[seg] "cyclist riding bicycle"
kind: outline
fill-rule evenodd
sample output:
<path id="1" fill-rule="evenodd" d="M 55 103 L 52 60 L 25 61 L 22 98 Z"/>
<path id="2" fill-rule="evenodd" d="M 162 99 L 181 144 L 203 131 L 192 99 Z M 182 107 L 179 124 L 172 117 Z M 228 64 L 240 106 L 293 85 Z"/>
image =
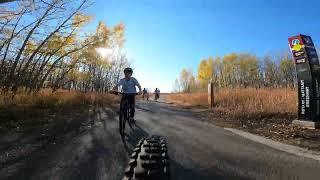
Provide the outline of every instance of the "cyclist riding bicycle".
<path id="1" fill-rule="evenodd" d="M 143 90 L 143 99 L 147 98 L 148 101 L 149 98 L 148 92 L 145 87 Z"/>
<path id="2" fill-rule="evenodd" d="M 128 102 L 130 110 L 130 120 L 134 122 L 135 104 L 135 95 L 137 94 L 136 87 L 137 85 L 139 89 L 139 90 L 138 94 L 141 95 L 141 87 L 138 81 L 133 77 L 132 76 L 133 72 L 132 68 L 125 68 L 124 71 L 125 77 L 118 82 L 113 89 L 115 92 L 121 85 L 122 93 L 123 93 L 121 102 L 125 99 L 126 97 Z M 123 103 L 119 103 L 121 104 Z"/>
<path id="3" fill-rule="evenodd" d="M 155 100 L 159 99 L 160 97 L 160 91 L 157 87 L 154 92 L 155 94 Z"/>

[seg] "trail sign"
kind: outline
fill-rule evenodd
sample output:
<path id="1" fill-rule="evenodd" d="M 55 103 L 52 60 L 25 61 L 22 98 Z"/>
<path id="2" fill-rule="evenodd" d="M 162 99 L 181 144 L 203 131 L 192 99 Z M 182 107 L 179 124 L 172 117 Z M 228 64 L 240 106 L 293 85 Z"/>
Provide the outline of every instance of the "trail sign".
<path id="1" fill-rule="evenodd" d="M 302 35 L 301 34 L 296 36 L 291 37 L 288 39 L 296 69 L 297 74 L 298 88 L 298 99 L 299 103 L 298 112 L 298 119 L 306 121 L 310 121 L 315 122 L 320 121 L 320 68 L 318 56 L 312 40 L 310 36 Z"/>
<path id="2" fill-rule="evenodd" d="M 212 81 L 212 79 L 211 79 L 208 84 L 208 103 L 210 108 L 213 108 L 214 104 L 214 85 Z"/>

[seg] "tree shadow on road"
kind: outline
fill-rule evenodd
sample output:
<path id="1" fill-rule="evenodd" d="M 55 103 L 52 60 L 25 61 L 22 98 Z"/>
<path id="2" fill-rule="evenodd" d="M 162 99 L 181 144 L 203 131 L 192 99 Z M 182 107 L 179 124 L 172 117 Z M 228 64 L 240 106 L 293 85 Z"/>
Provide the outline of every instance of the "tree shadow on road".
<path id="1" fill-rule="evenodd" d="M 145 137 L 149 136 L 148 132 L 145 131 L 142 127 L 137 124 L 136 124 L 134 129 L 130 131 L 131 132 L 122 137 L 122 140 L 125 150 L 128 154 L 129 155 L 131 155 L 132 152 L 134 147 L 135 147 L 139 140 Z"/>
<path id="2" fill-rule="evenodd" d="M 76 166 L 64 167 L 64 169 L 62 173 L 62 179 L 98 179 L 98 172 L 99 168 L 98 165 L 99 160 L 103 159 L 107 163 L 108 158 L 110 157 L 112 152 L 99 140 L 97 138 L 93 138 L 92 141 L 92 148 L 88 149 L 85 156 L 79 157 L 81 159 L 76 159 L 73 163 L 77 164 Z"/>

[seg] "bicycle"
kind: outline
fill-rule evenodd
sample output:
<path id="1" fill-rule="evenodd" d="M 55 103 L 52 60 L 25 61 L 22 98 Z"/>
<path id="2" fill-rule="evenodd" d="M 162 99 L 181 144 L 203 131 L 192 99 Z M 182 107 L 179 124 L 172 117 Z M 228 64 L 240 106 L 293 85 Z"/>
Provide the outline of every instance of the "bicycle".
<path id="1" fill-rule="evenodd" d="M 157 93 L 153 93 L 155 94 L 154 99 L 156 102 L 159 98 L 159 94 Z"/>
<path id="2" fill-rule="evenodd" d="M 135 123 L 130 117 L 131 111 L 130 113 L 129 103 L 126 94 L 122 93 L 123 92 L 114 91 L 110 91 L 109 93 L 117 95 L 121 94 L 122 95 L 122 99 L 120 103 L 119 121 L 119 131 L 122 137 L 124 135 L 126 120 L 131 128 L 133 127 L 131 126 L 136 124 Z M 138 95 L 138 93 L 134 94 L 137 95 Z"/>
<path id="3" fill-rule="evenodd" d="M 143 93 L 143 100 L 147 99 L 148 102 L 149 99 L 149 94 L 147 93 Z"/>

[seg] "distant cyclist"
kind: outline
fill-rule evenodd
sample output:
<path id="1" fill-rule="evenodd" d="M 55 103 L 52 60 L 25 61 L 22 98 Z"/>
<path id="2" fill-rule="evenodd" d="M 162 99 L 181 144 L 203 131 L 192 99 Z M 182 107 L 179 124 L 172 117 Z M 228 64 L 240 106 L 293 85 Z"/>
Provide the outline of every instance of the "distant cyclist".
<path id="1" fill-rule="evenodd" d="M 132 68 L 125 68 L 124 70 L 125 78 L 121 79 L 113 89 L 115 91 L 117 91 L 119 86 L 121 86 L 122 92 L 123 93 L 121 102 L 125 99 L 123 98 L 127 98 L 128 101 L 131 114 L 130 115 L 130 119 L 134 122 L 135 104 L 135 95 L 137 94 L 136 87 L 137 85 L 139 89 L 138 95 L 142 94 L 141 91 L 141 87 L 138 81 L 133 77 L 131 77 L 133 73 L 133 72 Z"/>
<path id="2" fill-rule="evenodd" d="M 155 96 L 155 100 L 157 101 L 160 97 L 160 91 L 157 87 L 154 92 Z"/>
<path id="3" fill-rule="evenodd" d="M 149 100 L 149 97 L 148 92 L 146 88 L 144 88 L 143 91 L 143 101 L 145 99 Z"/>

